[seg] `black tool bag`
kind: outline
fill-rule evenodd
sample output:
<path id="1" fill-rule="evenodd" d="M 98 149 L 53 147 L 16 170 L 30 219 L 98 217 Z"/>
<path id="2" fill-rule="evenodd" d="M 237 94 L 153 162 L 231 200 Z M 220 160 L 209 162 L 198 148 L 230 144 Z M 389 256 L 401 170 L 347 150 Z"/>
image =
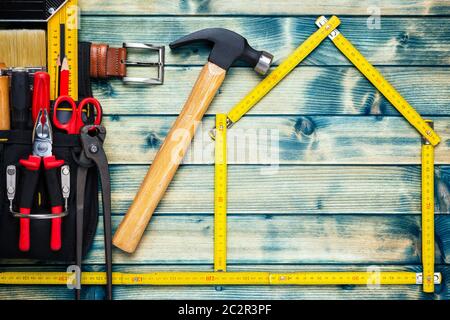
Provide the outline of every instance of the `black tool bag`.
<path id="1" fill-rule="evenodd" d="M 0 131 L 0 193 L 1 197 L 0 206 L 0 258 L 15 259 L 34 259 L 72 263 L 75 259 L 76 239 L 75 235 L 76 223 L 76 195 L 77 159 L 81 151 L 81 143 L 78 135 L 71 135 L 53 131 L 53 154 L 58 159 L 64 160 L 64 164 L 70 166 L 70 194 L 68 200 L 68 215 L 61 219 L 61 249 L 53 252 L 50 247 L 50 240 L 52 219 L 30 219 L 30 251 L 23 252 L 19 250 L 19 243 L 20 219 L 13 216 L 10 212 L 7 194 L 6 171 L 9 165 L 16 165 L 16 184 L 17 188 L 14 203 L 13 210 L 18 211 L 18 195 L 22 192 L 21 185 L 26 185 L 26 181 L 20 181 L 23 177 L 23 168 L 19 162 L 20 159 L 27 159 L 32 152 L 32 130 L 12 130 L 8 131 Z M 98 221 L 98 177 L 96 167 L 89 169 L 86 185 L 84 205 L 83 256 L 87 252 L 93 241 Z M 38 190 L 34 195 L 31 214 L 50 213 L 46 184 L 44 183 L 43 170 L 40 170 Z M 61 190 L 60 179 L 54 183 L 57 190 Z"/>

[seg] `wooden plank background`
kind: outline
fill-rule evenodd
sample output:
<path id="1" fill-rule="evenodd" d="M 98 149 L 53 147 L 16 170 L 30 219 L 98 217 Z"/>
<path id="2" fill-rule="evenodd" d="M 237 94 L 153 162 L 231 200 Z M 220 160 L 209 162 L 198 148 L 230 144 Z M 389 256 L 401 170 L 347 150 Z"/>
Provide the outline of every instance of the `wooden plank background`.
<path id="1" fill-rule="evenodd" d="M 229 270 L 259 270 L 282 271 L 305 270 L 364 270 L 375 267 L 385 270 L 421 270 L 420 183 L 420 137 L 382 96 L 349 63 L 327 39 L 313 54 L 230 131 L 229 138 L 232 143 L 229 171 Z M 450 299 L 450 293 L 450 74 L 450 2 L 442 0 L 385 0 L 375 1 L 335 0 L 320 3 L 310 0 L 256 1 L 224 0 L 198 1 L 107 1 L 81 0 L 81 40 L 120 44 L 125 41 L 166 44 L 187 33 L 206 27 L 226 27 L 243 34 L 253 46 L 274 53 L 276 65 L 315 30 L 314 21 L 318 15 L 340 14 L 342 24 L 339 29 L 394 85 L 420 113 L 433 120 L 443 142 L 436 148 L 436 269 L 443 273 L 443 283 L 437 286 L 435 294 L 424 294 L 419 286 L 394 286 L 375 288 L 347 286 L 305 287 L 229 286 L 219 291 L 212 287 L 115 287 L 115 299 L 239 299 Z M 212 270 L 213 196 L 213 145 L 206 137 L 216 113 L 227 111 L 262 79 L 243 64 L 231 69 L 220 91 L 209 110 L 194 142 L 205 148 L 200 155 L 193 146 L 159 206 L 135 255 L 114 251 L 114 270 L 140 272 L 160 270 Z M 195 46 L 173 52 L 168 49 L 165 85 L 148 87 L 124 85 L 120 80 L 93 82 L 94 93 L 104 107 L 108 132 L 106 145 L 112 172 L 113 226 L 117 226 L 132 200 L 147 169 L 188 94 L 209 52 L 204 46 Z M 63 287 L 0 286 L 0 299 L 72 299 L 73 293 Z M 101 270 L 103 258 L 102 223 L 86 261 L 86 270 Z M 49 267 L 37 266 L 31 261 L 16 262 L 3 261 L 2 270 L 41 270 Z M 381 29 L 368 29 L 367 17 L 379 8 L 381 15 Z M 103 299 L 103 288 L 92 286 L 82 291 L 85 299 Z M 255 136 L 260 147 L 268 151 L 260 157 L 251 157 L 252 140 Z M 63 270 L 56 264 L 51 270 Z"/>

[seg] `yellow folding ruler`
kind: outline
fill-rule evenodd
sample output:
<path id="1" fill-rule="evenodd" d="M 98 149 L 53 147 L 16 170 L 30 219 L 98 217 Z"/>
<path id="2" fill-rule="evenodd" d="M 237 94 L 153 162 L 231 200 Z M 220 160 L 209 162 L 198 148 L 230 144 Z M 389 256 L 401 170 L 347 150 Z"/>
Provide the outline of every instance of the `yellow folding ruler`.
<path id="1" fill-rule="evenodd" d="M 332 16 L 326 25 L 323 26 L 309 37 L 275 69 L 253 89 L 238 103 L 233 107 L 227 115 L 227 123 L 228 129 L 236 122 L 244 115 L 266 95 L 318 46 L 340 23 L 340 21 L 336 16 Z M 214 139 L 214 129 L 210 132 L 210 136 Z"/>
<path id="2" fill-rule="evenodd" d="M 381 74 L 374 66 L 370 64 L 360 52 L 336 29 L 328 36 L 334 44 L 352 63 L 386 98 L 403 116 L 412 126 L 434 146 L 435 146 L 440 142 L 440 138 L 436 133 L 426 122 L 420 115 L 400 94 Z M 321 28 L 329 22 L 325 17 L 321 16 L 316 21 L 316 25 Z"/>
<path id="3" fill-rule="evenodd" d="M 162 272 L 140 273 L 113 273 L 113 285 L 151 285 L 155 286 L 164 285 L 170 286 L 187 285 L 369 285 L 413 285 L 422 284 L 422 273 L 408 272 L 391 272 L 387 271 L 377 272 L 372 271 L 368 272 L 292 272 L 282 273 L 260 272 Z M 76 285 L 76 278 L 74 273 L 56 272 L 1 272 L 0 277 L 0 285 Z M 82 272 L 81 283 L 85 285 L 106 285 L 106 274 L 102 272 Z M 434 279 L 435 284 L 441 283 L 441 273 L 436 273 Z"/>
<path id="4" fill-rule="evenodd" d="M 422 139 L 421 158 L 421 170 L 422 192 L 422 253 L 423 275 L 423 292 L 434 292 L 434 257 L 435 259 L 434 236 L 434 148 L 427 139 Z M 433 126 L 433 121 L 426 121 L 432 128 Z"/>
<path id="5" fill-rule="evenodd" d="M 215 190 L 214 197 L 215 201 L 214 224 L 214 272 L 196 272 L 192 271 L 178 272 L 125 273 L 113 272 L 113 284 L 118 285 L 217 285 L 368 285 L 406 285 L 423 284 L 423 273 L 383 271 L 379 272 L 372 270 L 365 272 L 358 271 L 340 272 L 285 272 L 281 273 L 275 272 L 230 272 L 226 271 L 227 264 L 226 260 L 227 240 L 227 149 L 226 137 L 227 129 L 226 122 L 227 118 L 225 114 L 220 114 L 216 116 L 215 173 Z M 55 272 L 2 272 L 0 276 L 0 284 L 43 285 L 76 285 L 76 277 L 75 273 Z M 81 276 L 81 284 L 88 285 L 106 285 L 106 274 L 101 272 L 83 272 Z M 431 281 L 436 284 L 441 283 L 441 273 L 435 273 L 431 270 Z"/>
<path id="6" fill-rule="evenodd" d="M 224 114 L 216 114 L 216 130 L 215 153 L 215 171 L 214 184 L 215 188 L 214 193 L 214 271 L 226 271 L 227 230 L 227 145 L 226 141 L 227 129 L 227 116 Z"/>
<path id="7" fill-rule="evenodd" d="M 69 94 L 74 100 L 78 100 L 78 11 L 77 0 L 68 0 L 50 19 L 47 25 L 47 43 L 48 47 L 47 54 L 47 69 L 50 75 L 50 99 L 53 100 L 58 96 L 59 72 L 60 64 L 65 56 L 68 62 L 70 74 L 69 83 Z"/>

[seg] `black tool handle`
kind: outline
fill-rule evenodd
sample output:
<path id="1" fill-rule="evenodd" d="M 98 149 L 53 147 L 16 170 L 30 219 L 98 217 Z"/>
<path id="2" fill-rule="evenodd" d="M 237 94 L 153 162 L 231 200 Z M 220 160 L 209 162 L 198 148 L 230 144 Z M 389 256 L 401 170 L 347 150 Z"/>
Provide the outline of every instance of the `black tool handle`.
<path id="1" fill-rule="evenodd" d="M 30 118 L 30 114 L 31 96 L 30 89 L 29 72 L 22 70 L 16 70 L 12 72 L 11 81 L 11 104 L 12 108 L 11 117 L 11 125 L 12 129 L 26 129 L 28 125 Z"/>

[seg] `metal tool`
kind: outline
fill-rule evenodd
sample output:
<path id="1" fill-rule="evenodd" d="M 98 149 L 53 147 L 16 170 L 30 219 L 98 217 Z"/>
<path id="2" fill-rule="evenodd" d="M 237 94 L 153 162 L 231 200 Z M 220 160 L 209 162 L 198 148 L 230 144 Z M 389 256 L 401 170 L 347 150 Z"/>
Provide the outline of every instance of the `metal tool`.
<path id="1" fill-rule="evenodd" d="M 6 171 L 6 187 L 7 197 L 9 201 L 9 210 L 12 215 L 17 218 L 24 217 L 20 212 L 15 212 L 13 207 L 13 203 L 15 198 L 17 188 L 16 187 L 16 179 L 17 170 L 15 165 L 8 165 Z M 63 165 L 61 168 L 61 185 L 62 195 L 64 202 L 65 213 L 57 216 L 62 217 L 68 214 L 68 199 L 70 195 L 70 167 L 67 165 Z M 34 219 L 38 220 L 43 219 L 54 219 L 56 215 L 54 214 L 33 214 L 25 217 L 28 219 Z"/>
<path id="2" fill-rule="evenodd" d="M 77 106 L 75 102 L 71 97 L 67 95 L 63 95 L 58 97 L 55 102 L 53 108 L 53 118 L 52 118 L 54 126 L 59 129 L 65 131 L 69 134 L 79 134 L 82 127 L 87 124 L 87 119 L 84 118 L 84 110 L 89 107 L 95 109 L 95 115 L 93 124 L 98 125 L 102 122 L 102 108 L 99 101 L 93 97 L 89 97 L 82 100 Z M 72 111 L 71 118 L 66 122 L 62 123 L 58 118 L 58 112 L 59 108 L 64 105 L 69 105 Z"/>
<path id="3" fill-rule="evenodd" d="M 156 46 L 151 44 L 135 43 L 123 43 L 123 48 L 126 48 L 129 53 L 129 49 L 133 49 L 154 51 L 158 52 L 158 62 L 138 62 L 127 60 L 125 61 L 125 65 L 135 67 L 157 67 L 157 78 L 145 77 L 133 77 L 127 76 L 122 78 L 125 83 L 131 83 L 156 84 L 163 84 L 164 80 L 165 51 L 165 46 Z"/>
<path id="4" fill-rule="evenodd" d="M 429 293 L 434 292 L 434 283 L 433 279 L 435 259 L 435 248 L 434 244 L 435 240 L 434 221 L 434 146 L 423 136 L 422 141 L 421 155 L 422 207 L 422 250 L 423 280 L 423 291 Z M 430 119 L 425 121 L 433 128 L 433 123 Z"/>
<path id="5" fill-rule="evenodd" d="M 111 214 L 111 192 L 109 168 L 107 158 L 103 146 L 106 135 L 106 130 L 104 126 L 98 125 L 88 125 L 81 128 L 80 137 L 82 145 L 82 150 L 78 160 L 79 167 L 77 175 L 76 220 L 76 263 L 81 273 L 83 240 L 83 226 L 84 206 L 86 179 L 89 168 L 93 167 L 97 167 L 100 177 L 102 188 L 102 199 L 105 246 L 106 274 L 106 299 L 112 300 L 112 237 Z M 81 294 L 81 289 L 76 289 L 76 297 L 79 301 Z"/>
<path id="6" fill-rule="evenodd" d="M 440 142 L 440 138 L 436 133 L 425 121 L 420 115 L 400 94 L 381 74 L 342 34 L 335 28 L 332 33 L 328 36 L 333 43 L 353 64 L 383 95 L 402 115 L 412 126 L 434 146 L 435 146 Z M 329 22 L 323 15 L 316 20 L 316 25 L 320 27 Z"/>
<path id="7" fill-rule="evenodd" d="M 38 72 L 42 71 L 46 71 L 46 68 L 44 67 L 31 67 L 17 68 L 9 67 L 7 68 L 1 68 L 0 71 L 0 75 L 5 76 L 12 76 L 13 72 L 19 70 L 20 70 L 24 71 L 28 73 L 30 79 L 33 78 L 35 73 Z"/>
<path id="8" fill-rule="evenodd" d="M 245 38 L 238 34 L 226 29 L 213 28 L 197 31 L 171 43 L 169 47 L 173 49 L 196 42 L 208 42 L 213 45 L 208 61 L 202 70 L 179 116 L 167 136 L 156 156 L 131 206 L 116 232 L 113 241 L 114 245 L 127 252 L 134 252 L 154 211 L 164 194 L 189 146 L 199 124 L 225 77 L 227 70 L 237 60 L 243 60 L 250 64 L 259 73 L 267 73 L 272 61 L 272 55 L 262 51 L 257 51 L 250 46 Z"/>
<path id="9" fill-rule="evenodd" d="M 317 48 L 326 37 L 340 24 L 340 20 L 335 16 L 333 16 L 328 23 L 315 32 L 309 37 L 277 67 L 254 88 L 227 113 L 227 127 L 230 128 L 235 123 L 260 101 L 265 96 L 282 80 L 299 64 L 313 51 Z M 209 133 L 213 140 L 215 137 L 215 127 Z"/>
<path id="10" fill-rule="evenodd" d="M 54 182 L 59 180 L 57 170 L 64 164 L 64 160 L 58 160 L 52 154 L 52 147 L 53 139 L 51 126 L 47 111 L 43 108 L 38 114 L 34 127 L 32 140 L 33 146 L 32 154 L 26 159 L 21 159 L 19 162 L 25 169 L 21 178 L 21 193 L 19 199 L 19 213 L 12 212 L 13 216 L 20 218 L 20 230 L 19 249 L 22 251 L 28 251 L 30 247 L 30 239 L 29 230 L 30 218 L 37 219 L 47 218 L 52 219 L 51 236 L 51 241 L 50 246 L 53 251 L 58 251 L 61 247 L 61 217 L 68 215 L 67 206 L 63 211 L 63 200 L 61 190 L 55 189 L 59 185 Z M 45 171 L 45 179 L 51 210 L 51 215 L 31 215 L 31 210 L 38 182 L 41 163 L 43 163 Z"/>

